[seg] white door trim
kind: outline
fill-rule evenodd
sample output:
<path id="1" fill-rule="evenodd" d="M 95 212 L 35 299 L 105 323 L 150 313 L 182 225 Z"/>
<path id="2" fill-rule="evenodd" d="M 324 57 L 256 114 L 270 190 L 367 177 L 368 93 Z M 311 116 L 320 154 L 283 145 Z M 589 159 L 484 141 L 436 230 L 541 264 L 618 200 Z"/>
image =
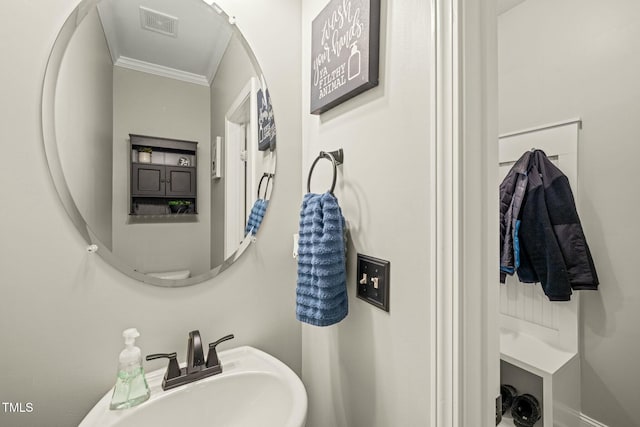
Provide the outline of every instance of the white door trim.
<path id="1" fill-rule="evenodd" d="M 433 121 L 431 160 L 431 209 L 436 213 L 431 232 L 436 239 L 432 246 L 432 331 L 431 344 L 435 360 L 432 364 L 432 425 L 438 427 L 495 426 L 495 400 L 499 393 L 498 289 L 498 214 L 497 165 L 498 157 L 497 132 L 497 64 L 495 0 L 480 2 L 468 0 L 432 0 L 432 11 L 435 27 L 432 57 Z"/>
<path id="2" fill-rule="evenodd" d="M 450 427 L 459 425 L 457 408 L 459 391 L 457 379 L 458 375 L 457 316 L 454 300 L 456 282 L 453 264 L 455 245 L 453 237 L 455 224 L 453 216 L 453 168 L 452 149 L 454 144 L 453 83 L 455 78 L 452 57 L 454 52 L 453 29 L 453 10 L 454 0 L 432 0 L 432 11 L 434 34 L 432 50 L 432 92 L 434 96 L 432 104 L 432 132 L 431 157 L 430 211 L 435 213 L 432 218 L 430 235 L 436 238 L 431 240 L 432 276 L 432 319 L 431 344 L 434 363 L 432 363 L 432 411 L 431 426 Z"/>
<path id="3" fill-rule="evenodd" d="M 238 245 L 244 240 L 244 229 L 248 219 L 248 215 L 255 200 L 257 188 L 256 177 L 256 166 L 258 148 L 257 92 L 259 84 L 257 78 L 252 77 L 238 94 L 225 115 L 225 160 L 224 185 L 225 189 L 224 244 L 224 258 L 227 259 L 238 249 Z M 246 178 L 240 181 L 233 179 L 242 173 L 238 161 L 242 151 L 246 151 Z M 238 187 L 238 182 L 243 184 Z"/>

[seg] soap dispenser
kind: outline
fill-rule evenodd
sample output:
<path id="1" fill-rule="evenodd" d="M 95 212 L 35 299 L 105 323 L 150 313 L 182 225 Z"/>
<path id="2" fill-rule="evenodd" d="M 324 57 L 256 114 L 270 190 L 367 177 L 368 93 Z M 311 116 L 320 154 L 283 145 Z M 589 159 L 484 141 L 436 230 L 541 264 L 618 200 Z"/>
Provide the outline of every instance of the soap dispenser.
<path id="1" fill-rule="evenodd" d="M 150 396 L 150 391 L 143 371 L 141 350 L 134 345 L 135 339 L 140 335 L 136 328 L 125 329 L 123 335 L 125 343 L 125 347 L 119 355 L 119 363 L 117 379 L 111 401 L 110 408 L 112 410 L 129 408 L 137 405 L 147 400 Z"/>

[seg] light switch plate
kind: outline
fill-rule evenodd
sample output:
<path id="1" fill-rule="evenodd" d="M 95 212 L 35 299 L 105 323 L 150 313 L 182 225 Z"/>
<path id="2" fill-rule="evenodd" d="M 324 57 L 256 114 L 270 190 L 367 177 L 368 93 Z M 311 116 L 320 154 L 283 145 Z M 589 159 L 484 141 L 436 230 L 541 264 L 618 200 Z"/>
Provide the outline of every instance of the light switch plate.
<path id="1" fill-rule="evenodd" d="M 356 281 L 357 291 L 356 293 L 357 297 L 385 311 L 389 312 L 389 290 L 390 262 L 388 261 L 361 254 L 357 254 L 357 274 Z"/>

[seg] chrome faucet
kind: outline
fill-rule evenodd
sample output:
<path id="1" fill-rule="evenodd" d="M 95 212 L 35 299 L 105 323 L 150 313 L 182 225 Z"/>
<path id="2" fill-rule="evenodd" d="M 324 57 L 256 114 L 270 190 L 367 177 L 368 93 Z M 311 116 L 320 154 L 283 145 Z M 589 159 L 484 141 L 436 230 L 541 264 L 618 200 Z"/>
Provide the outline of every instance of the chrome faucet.
<path id="1" fill-rule="evenodd" d="M 217 355 L 216 346 L 223 342 L 234 338 L 233 334 L 228 335 L 214 342 L 209 344 L 209 350 L 206 362 L 205 360 L 203 348 L 199 330 L 194 330 L 189 333 L 187 352 L 187 359 L 185 368 L 179 368 L 176 353 L 161 353 L 149 355 L 145 358 L 148 361 L 160 358 L 169 358 L 169 364 L 162 383 L 163 390 L 166 390 L 199 380 L 222 372 L 222 367 Z"/>

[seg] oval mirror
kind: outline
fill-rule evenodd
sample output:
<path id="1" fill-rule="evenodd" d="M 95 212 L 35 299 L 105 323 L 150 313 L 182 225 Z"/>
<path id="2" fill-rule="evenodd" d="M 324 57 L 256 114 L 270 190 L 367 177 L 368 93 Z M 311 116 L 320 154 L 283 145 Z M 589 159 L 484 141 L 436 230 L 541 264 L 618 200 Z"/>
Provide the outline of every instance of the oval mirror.
<path id="1" fill-rule="evenodd" d="M 182 286 L 199 283 L 216 275 L 234 262 L 255 238 L 271 194 L 275 169 L 275 123 L 269 94 L 257 61 L 247 43 L 231 19 L 217 5 L 198 0 L 85 0 L 77 6 L 65 23 L 52 49 L 45 75 L 42 104 L 43 139 L 50 171 L 62 203 L 89 246 L 112 265 L 137 280 L 161 286 Z"/>

